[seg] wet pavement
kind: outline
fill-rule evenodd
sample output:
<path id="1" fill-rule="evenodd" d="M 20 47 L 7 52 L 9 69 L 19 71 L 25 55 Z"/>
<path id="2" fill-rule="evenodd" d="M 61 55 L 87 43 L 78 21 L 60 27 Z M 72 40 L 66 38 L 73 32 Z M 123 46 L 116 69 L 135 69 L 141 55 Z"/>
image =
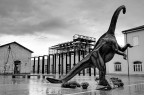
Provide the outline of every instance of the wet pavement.
<path id="1" fill-rule="evenodd" d="M 39 79 L 36 77 L 31 77 L 30 79 L 26 78 L 19 77 L 13 78 L 10 75 L 6 76 L 0 75 L 0 95 L 144 95 L 144 77 L 133 76 L 127 77 L 129 76 L 112 76 L 108 75 L 107 78 L 109 81 L 109 78 L 113 77 L 117 77 L 121 79 L 124 83 L 124 87 L 118 88 L 117 88 L 110 90 L 106 91 L 96 90 L 98 86 L 96 81 L 94 79 L 96 78 L 93 76 L 76 76 L 71 80 L 74 80 L 78 82 L 78 83 L 87 82 L 90 84 L 88 88 L 87 89 L 77 88 L 74 89 L 70 88 L 63 88 L 62 89 L 61 84 L 52 84 L 48 82 L 44 79 Z"/>

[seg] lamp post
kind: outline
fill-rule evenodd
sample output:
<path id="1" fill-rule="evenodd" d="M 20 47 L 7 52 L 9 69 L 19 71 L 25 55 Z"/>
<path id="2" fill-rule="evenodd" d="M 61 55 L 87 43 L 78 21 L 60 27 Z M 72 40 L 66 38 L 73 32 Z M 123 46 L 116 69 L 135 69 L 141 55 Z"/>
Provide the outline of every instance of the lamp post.
<path id="1" fill-rule="evenodd" d="M 128 52 L 128 48 L 127 50 L 127 57 L 128 69 L 128 77 L 130 73 L 129 70 L 129 61 Z M 127 33 L 125 33 L 126 37 L 126 45 L 128 43 L 127 40 Z"/>

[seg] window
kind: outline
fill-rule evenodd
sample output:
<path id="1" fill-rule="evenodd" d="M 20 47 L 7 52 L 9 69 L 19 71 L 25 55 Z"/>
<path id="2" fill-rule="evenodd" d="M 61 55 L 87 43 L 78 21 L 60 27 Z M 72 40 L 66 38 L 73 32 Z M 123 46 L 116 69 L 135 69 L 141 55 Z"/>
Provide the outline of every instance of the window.
<path id="1" fill-rule="evenodd" d="M 133 39 L 133 46 L 135 46 L 139 45 L 139 40 L 138 36 L 134 36 Z"/>
<path id="2" fill-rule="evenodd" d="M 133 64 L 134 69 L 133 67 L 134 71 L 135 72 L 141 72 L 142 70 L 142 62 L 140 61 L 135 61 Z"/>
<path id="3" fill-rule="evenodd" d="M 121 63 L 120 62 L 116 62 L 115 61 L 114 66 L 115 71 L 122 71 L 121 68 L 122 70 L 121 66 Z"/>

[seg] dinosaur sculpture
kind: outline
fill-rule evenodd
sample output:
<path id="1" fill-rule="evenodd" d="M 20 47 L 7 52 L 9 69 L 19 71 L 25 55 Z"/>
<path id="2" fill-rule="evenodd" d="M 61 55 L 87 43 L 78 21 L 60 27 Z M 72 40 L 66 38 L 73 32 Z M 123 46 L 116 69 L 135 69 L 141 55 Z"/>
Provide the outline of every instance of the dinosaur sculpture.
<path id="1" fill-rule="evenodd" d="M 94 68 L 98 68 L 99 70 L 99 85 L 107 86 L 109 85 L 106 79 L 105 80 L 106 70 L 106 63 L 110 61 L 114 56 L 116 54 L 122 55 L 124 58 L 125 60 L 126 58 L 126 54 L 123 52 L 129 47 L 133 47 L 129 44 L 127 44 L 123 47 L 120 47 L 117 42 L 115 36 L 115 30 L 118 17 L 121 10 L 123 10 L 123 14 L 125 14 L 126 10 L 125 6 L 123 5 L 119 7 L 118 7 L 114 13 L 112 18 L 111 21 L 109 28 L 107 32 L 101 36 L 94 47 L 94 49 L 83 59 L 72 68 L 68 73 L 68 74 L 63 77 L 59 79 L 47 78 L 48 81 L 52 83 L 64 83 L 68 81 L 72 78 L 82 70 L 86 68 L 90 68 L 88 67 Z"/>

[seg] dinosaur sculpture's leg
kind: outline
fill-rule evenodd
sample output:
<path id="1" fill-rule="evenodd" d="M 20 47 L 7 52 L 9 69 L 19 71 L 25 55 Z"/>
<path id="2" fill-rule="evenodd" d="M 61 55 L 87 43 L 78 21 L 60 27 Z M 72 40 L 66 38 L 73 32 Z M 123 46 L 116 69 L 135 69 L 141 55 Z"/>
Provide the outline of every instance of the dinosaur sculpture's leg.
<path id="1" fill-rule="evenodd" d="M 99 70 L 99 85 L 108 86 L 109 86 L 109 84 L 106 79 L 105 77 L 106 73 L 106 68 L 102 69 L 104 70 Z"/>
<path id="2" fill-rule="evenodd" d="M 82 70 L 86 68 L 91 67 L 90 60 L 90 55 L 92 54 L 87 55 L 83 60 L 82 60 L 73 67 L 67 74 L 68 75 L 66 75 L 60 79 L 47 78 L 48 81 L 52 83 L 64 83 L 68 81 L 72 78 Z"/>
<path id="3" fill-rule="evenodd" d="M 103 59 L 100 54 L 99 51 L 93 51 L 91 57 L 91 58 L 93 65 L 99 69 L 99 85 L 108 86 L 109 84 L 106 79 L 105 77 L 106 73 L 106 65 L 103 60 Z"/>

